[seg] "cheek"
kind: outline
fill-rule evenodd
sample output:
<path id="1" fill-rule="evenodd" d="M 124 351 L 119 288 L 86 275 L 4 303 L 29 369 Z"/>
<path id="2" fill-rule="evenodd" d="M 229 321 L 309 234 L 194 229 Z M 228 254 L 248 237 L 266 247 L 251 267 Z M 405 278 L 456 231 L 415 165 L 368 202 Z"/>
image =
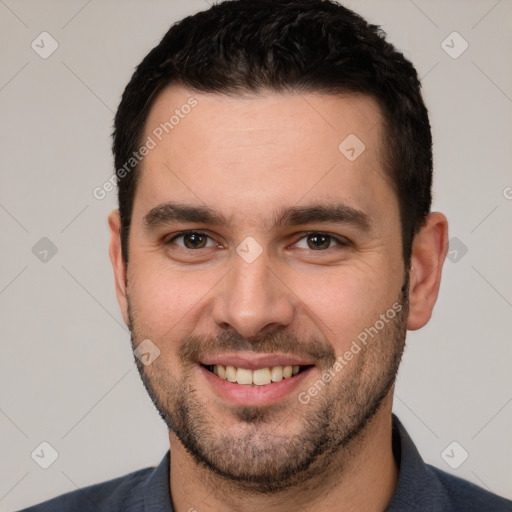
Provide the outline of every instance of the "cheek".
<path id="1" fill-rule="evenodd" d="M 377 320 L 390 309 L 399 296 L 401 282 L 392 279 L 390 273 L 380 273 L 365 266 L 338 269 L 314 278 L 303 274 L 295 277 L 295 282 L 292 288 L 299 298 L 299 304 L 311 318 L 324 337 L 328 339 L 337 354 L 344 352 L 364 329 L 374 325 Z"/>
<path id="2" fill-rule="evenodd" d="M 198 272 L 171 270 L 165 265 L 155 262 L 151 262 L 149 257 L 145 257 L 144 264 L 136 265 L 134 260 L 133 272 L 129 272 L 129 290 L 130 298 L 138 326 L 144 329 L 144 333 L 149 337 L 153 336 L 157 339 L 168 338 L 172 339 L 190 332 L 190 323 L 195 321 L 194 313 L 201 298 L 205 296 L 215 285 L 216 279 L 206 272 Z"/>

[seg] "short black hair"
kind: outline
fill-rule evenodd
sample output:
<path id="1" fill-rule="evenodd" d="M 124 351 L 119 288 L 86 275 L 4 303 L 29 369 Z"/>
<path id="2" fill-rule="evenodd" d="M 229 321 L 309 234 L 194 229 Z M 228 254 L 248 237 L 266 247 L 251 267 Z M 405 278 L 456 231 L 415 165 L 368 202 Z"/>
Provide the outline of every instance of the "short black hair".
<path id="1" fill-rule="evenodd" d="M 414 235 L 424 223 L 431 207 L 432 167 L 432 139 L 428 113 L 421 94 L 421 86 L 415 67 L 385 39 L 386 34 L 379 26 L 370 24 L 354 12 L 331 0 L 227 0 L 173 24 L 158 45 L 150 51 L 137 68 L 125 89 L 115 117 L 113 136 L 113 149 L 118 185 L 123 260 L 128 263 L 128 238 L 140 164 L 133 161 L 133 168 L 127 169 L 126 164 L 141 145 L 146 121 L 155 98 L 163 88 L 173 84 L 184 86 L 194 91 L 206 93 L 241 94 L 268 90 L 278 92 L 361 93 L 376 99 L 384 118 L 384 169 L 396 192 L 400 209 L 404 263 L 409 266 Z"/>

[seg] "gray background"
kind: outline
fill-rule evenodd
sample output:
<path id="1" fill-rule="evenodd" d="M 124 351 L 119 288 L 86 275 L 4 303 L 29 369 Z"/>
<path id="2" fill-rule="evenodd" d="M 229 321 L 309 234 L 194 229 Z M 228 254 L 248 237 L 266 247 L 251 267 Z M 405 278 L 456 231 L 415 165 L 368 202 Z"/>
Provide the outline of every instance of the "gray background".
<path id="1" fill-rule="evenodd" d="M 109 139 L 113 114 L 134 67 L 158 41 L 174 20 L 208 7 L 206 1 L 48 1 L 0 0 L 0 32 L 2 65 L 0 69 L 1 146 L 0 227 L 1 386 L 0 411 L 0 510 L 9 511 L 158 462 L 168 447 L 167 431 L 142 387 L 130 350 L 129 335 L 118 310 L 108 252 L 107 213 L 116 206 L 114 191 L 100 202 L 91 193 L 113 173 Z M 448 1 L 349 1 L 344 3 L 384 28 L 390 39 L 414 62 L 423 81 L 425 99 L 430 110 L 435 146 L 435 209 L 445 212 L 450 220 L 451 254 L 445 265 L 440 296 L 432 321 L 422 331 L 409 333 L 407 349 L 396 390 L 395 410 L 412 435 L 426 461 L 512 499 L 511 273 L 512 205 L 511 147 L 512 67 L 511 0 Z M 59 453 L 49 469 L 42 469 L 30 455 L 45 440 Z M 60 46 L 45 60 L 30 47 L 33 40 L 48 51 L 51 42 L 38 34 L 47 30 Z M 453 33 L 457 31 L 470 46 L 456 58 L 465 43 Z M 42 237 L 47 237 L 58 250 L 55 255 Z M 463 460 L 464 449 L 470 456 L 456 469 L 450 468 Z"/>

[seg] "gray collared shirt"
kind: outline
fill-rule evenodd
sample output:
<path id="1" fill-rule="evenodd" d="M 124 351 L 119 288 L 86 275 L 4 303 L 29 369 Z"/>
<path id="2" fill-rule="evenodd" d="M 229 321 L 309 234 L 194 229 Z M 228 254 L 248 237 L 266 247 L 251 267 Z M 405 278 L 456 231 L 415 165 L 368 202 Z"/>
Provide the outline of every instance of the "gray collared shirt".
<path id="1" fill-rule="evenodd" d="M 385 512 L 512 512 L 512 502 L 491 493 L 473 484 L 424 463 L 417 449 L 403 426 L 396 416 L 393 416 L 393 452 L 399 464 L 399 480 L 391 502 Z M 169 450 L 157 467 L 143 469 L 119 478 L 74 491 L 35 506 L 26 509 L 22 512 L 173 512 L 169 487 L 170 453 Z"/>

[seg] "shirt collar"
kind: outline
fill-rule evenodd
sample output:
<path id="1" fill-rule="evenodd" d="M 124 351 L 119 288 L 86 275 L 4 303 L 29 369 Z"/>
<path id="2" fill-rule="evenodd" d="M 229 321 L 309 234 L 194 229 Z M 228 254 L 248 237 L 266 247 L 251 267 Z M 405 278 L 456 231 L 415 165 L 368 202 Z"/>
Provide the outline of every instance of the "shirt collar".
<path id="1" fill-rule="evenodd" d="M 433 476 L 427 469 L 427 467 L 412 440 L 398 418 L 394 414 L 392 417 L 392 439 L 393 453 L 399 467 L 399 476 L 397 486 L 391 501 L 385 512 L 397 512 L 405 510 L 412 512 L 427 512 L 431 511 L 433 506 L 432 497 L 432 492 L 438 484 L 434 480 Z"/>
<path id="2" fill-rule="evenodd" d="M 145 512 L 174 512 L 171 501 L 170 488 L 170 450 L 168 450 L 161 462 L 153 471 L 146 482 L 144 492 L 144 508 Z"/>

